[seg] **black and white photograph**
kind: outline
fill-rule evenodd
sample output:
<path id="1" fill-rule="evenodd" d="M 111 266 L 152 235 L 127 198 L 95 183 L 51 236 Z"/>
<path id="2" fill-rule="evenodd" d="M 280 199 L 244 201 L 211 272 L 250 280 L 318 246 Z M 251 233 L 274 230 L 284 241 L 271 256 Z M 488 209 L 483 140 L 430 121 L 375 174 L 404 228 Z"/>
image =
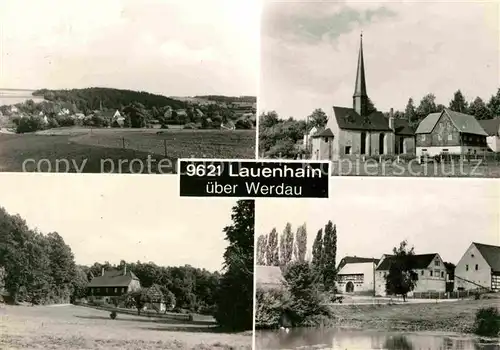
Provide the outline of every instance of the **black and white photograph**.
<path id="1" fill-rule="evenodd" d="M 500 177 L 500 74 L 499 3 L 495 1 L 427 1 L 423 2 L 375 1 L 317 1 L 264 1 L 261 20 L 260 87 L 258 99 L 259 129 L 258 157 L 272 159 L 307 159 L 332 161 L 332 175 L 428 177 Z"/>
<path id="2" fill-rule="evenodd" d="M 119 173 L 164 174 L 176 172 L 177 158 L 256 158 L 256 101 L 258 74 L 259 13 L 257 3 L 251 0 L 108 0 L 104 1 L 90 0 L 18 0 L 0 2 L 1 44 L 0 61 L 0 172 Z"/>
<path id="3" fill-rule="evenodd" d="M 219 199 L 202 200 L 176 197 L 177 184 L 173 176 L 143 177 L 129 176 L 21 174 L 0 174 L 0 179 L 3 185 L 0 198 L 0 348 L 5 349 L 200 349 L 252 349 L 252 341 L 254 278 L 254 200 Z"/>
<path id="4" fill-rule="evenodd" d="M 256 264 L 255 349 L 500 349 L 500 234 L 498 181 L 482 179 L 406 179 L 343 177 L 331 182 L 331 197 L 327 200 L 303 199 L 299 201 L 270 199 L 256 202 Z"/>

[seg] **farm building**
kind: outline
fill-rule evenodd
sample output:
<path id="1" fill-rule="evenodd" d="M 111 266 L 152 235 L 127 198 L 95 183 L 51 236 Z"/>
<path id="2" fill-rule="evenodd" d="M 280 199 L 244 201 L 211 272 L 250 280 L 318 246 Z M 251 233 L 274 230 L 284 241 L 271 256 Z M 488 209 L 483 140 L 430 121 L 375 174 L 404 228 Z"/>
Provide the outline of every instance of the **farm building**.
<path id="1" fill-rule="evenodd" d="M 328 119 L 325 129 L 312 136 L 312 159 L 319 160 L 337 160 L 341 158 L 347 158 L 364 156 L 391 155 L 402 153 L 414 153 L 415 146 L 414 133 L 406 120 L 395 120 L 392 108 L 388 118 L 380 111 L 370 111 L 370 102 L 367 94 L 364 64 L 362 38 L 358 57 L 357 70 L 352 108 L 335 106 L 332 107 L 332 114 Z"/>
<path id="2" fill-rule="evenodd" d="M 261 266 L 257 265 L 255 267 L 256 283 L 257 287 L 263 289 L 267 290 L 272 289 L 279 289 L 283 288 L 283 281 L 284 281 L 281 269 L 277 266 Z"/>
<path id="3" fill-rule="evenodd" d="M 453 111 L 445 108 L 442 112 L 434 113 L 430 114 L 420 122 L 416 131 L 417 149 L 416 153 L 417 157 L 426 156 L 431 157 L 442 154 L 471 154 L 484 153 L 487 149 L 487 145 L 486 138 L 488 135 L 478 122 L 474 116 Z"/>
<path id="4" fill-rule="evenodd" d="M 131 271 L 127 271 L 126 266 L 123 270 L 111 269 L 105 271 L 104 267 L 102 270 L 101 276 L 94 277 L 89 283 L 87 287 L 89 300 L 101 300 L 109 303 L 112 297 L 118 297 L 124 294 L 140 289 L 141 285 L 139 280 L 135 274 Z"/>
<path id="5" fill-rule="evenodd" d="M 478 121 L 481 126 L 488 135 L 486 139 L 487 145 L 489 150 L 495 152 L 500 152 L 500 117 L 495 118 L 487 120 L 480 120 Z"/>
<path id="6" fill-rule="evenodd" d="M 408 293 L 409 297 L 415 292 L 445 292 L 446 290 L 447 270 L 439 254 L 435 253 L 430 254 L 413 255 L 408 257 L 408 258 L 413 270 L 418 274 L 418 280 L 413 292 Z M 377 266 L 375 274 L 375 294 L 378 296 L 386 296 L 387 294 L 385 288 L 386 282 L 385 278 L 389 272 L 391 265 L 395 261 L 396 257 L 392 255 L 384 255 Z"/>
<path id="7" fill-rule="evenodd" d="M 379 261 L 379 259 L 357 257 L 355 256 L 345 256 L 340 262 L 337 269 L 337 287 L 340 293 L 345 293 L 364 294 L 368 293 L 373 295 L 374 291 L 374 281 L 375 269 Z"/>
<path id="8" fill-rule="evenodd" d="M 455 267 L 455 289 L 461 290 L 490 289 L 494 291 L 500 291 L 500 246 L 487 245 L 473 242 L 466 251 Z"/>

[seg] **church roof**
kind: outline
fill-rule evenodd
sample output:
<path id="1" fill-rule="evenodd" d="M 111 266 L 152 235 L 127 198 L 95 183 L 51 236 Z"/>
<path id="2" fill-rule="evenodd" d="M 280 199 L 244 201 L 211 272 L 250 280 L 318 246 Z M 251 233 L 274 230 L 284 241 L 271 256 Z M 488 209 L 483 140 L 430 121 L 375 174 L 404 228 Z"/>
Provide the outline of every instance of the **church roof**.
<path id="1" fill-rule="evenodd" d="M 445 108 L 442 112 L 436 113 L 432 113 L 422 120 L 417 129 L 416 133 L 419 134 L 430 133 L 434 128 L 441 116 L 444 114 L 448 115 L 453 124 L 461 133 L 466 133 L 487 136 L 487 134 L 481 126 L 474 116 L 466 114 L 453 111 L 449 109 Z"/>
<path id="2" fill-rule="evenodd" d="M 356 130 L 377 131 L 392 131 L 389 127 L 388 119 L 384 116 L 382 112 L 372 112 L 369 116 L 364 117 L 360 115 L 352 108 L 333 106 L 334 114 L 338 125 L 340 129 Z"/>
<path id="3" fill-rule="evenodd" d="M 356 78 L 354 95 L 352 96 L 356 96 L 367 97 L 366 87 L 366 83 L 364 65 L 362 35 L 361 33 L 360 40 L 360 47 L 358 56 L 358 60 Z"/>
<path id="4" fill-rule="evenodd" d="M 499 136 L 500 134 L 500 119 L 498 116 L 497 118 L 485 120 L 480 120 L 478 121 L 481 126 L 489 136 Z"/>

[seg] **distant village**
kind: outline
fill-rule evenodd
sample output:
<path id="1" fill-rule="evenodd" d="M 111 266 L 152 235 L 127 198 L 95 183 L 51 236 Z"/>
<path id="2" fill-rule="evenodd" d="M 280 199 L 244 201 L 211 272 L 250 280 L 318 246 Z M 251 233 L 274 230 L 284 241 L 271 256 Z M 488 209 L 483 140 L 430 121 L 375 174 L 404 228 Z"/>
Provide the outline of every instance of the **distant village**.
<path id="1" fill-rule="evenodd" d="M 173 127 L 179 129 L 218 129 L 229 130 L 254 128 L 256 124 L 256 105 L 255 98 L 235 98 L 220 96 L 166 98 L 147 94 L 145 98 L 143 93 L 137 93 L 137 100 L 134 100 L 134 92 L 127 92 L 111 101 L 107 101 L 106 93 L 111 94 L 105 89 L 104 93 L 99 91 L 93 96 L 86 95 L 82 98 L 71 90 L 65 94 L 60 94 L 43 91 L 44 99 L 40 101 L 40 94 L 35 92 L 34 98 L 15 104 L 5 104 L 0 107 L 0 130 L 22 133 L 61 127 L 79 126 L 90 127 L 145 128 L 167 129 Z M 5 103 L 9 98 L 2 97 L 0 101 Z M 104 96 L 99 100 L 99 94 Z M 112 93 L 115 89 L 109 89 Z M 162 103 L 170 103 L 163 106 Z M 119 107 L 108 107 L 112 105 Z"/>
<path id="2" fill-rule="evenodd" d="M 500 246 L 489 245 L 473 242 L 466 250 L 457 264 L 444 262 L 439 253 L 432 253 L 418 254 L 407 256 L 409 265 L 418 276 L 415 288 L 408 293 L 408 297 L 437 299 L 456 298 L 483 292 L 500 292 Z M 397 257 L 391 254 L 385 254 L 379 258 L 352 256 L 342 258 L 336 269 L 336 286 L 338 293 L 345 295 L 360 295 L 380 297 L 389 296 L 386 290 L 386 278 L 389 272 L 391 265 L 395 263 Z M 283 287 L 283 276 L 280 266 L 256 266 L 257 286 L 264 289 L 279 289 Z"/>

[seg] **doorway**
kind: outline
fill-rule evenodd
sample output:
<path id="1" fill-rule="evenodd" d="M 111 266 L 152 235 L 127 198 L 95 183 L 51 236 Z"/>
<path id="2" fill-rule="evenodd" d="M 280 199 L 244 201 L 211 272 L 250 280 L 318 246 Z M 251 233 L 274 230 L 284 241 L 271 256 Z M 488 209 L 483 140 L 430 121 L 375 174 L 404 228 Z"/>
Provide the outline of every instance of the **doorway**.
<path id="1" fill-rule="evenodd" d="M 346 285 L 346 292 L 349 293 L 353 293 L 354 291 L 354 286 L 353 282 L 348 282 Z"/>

